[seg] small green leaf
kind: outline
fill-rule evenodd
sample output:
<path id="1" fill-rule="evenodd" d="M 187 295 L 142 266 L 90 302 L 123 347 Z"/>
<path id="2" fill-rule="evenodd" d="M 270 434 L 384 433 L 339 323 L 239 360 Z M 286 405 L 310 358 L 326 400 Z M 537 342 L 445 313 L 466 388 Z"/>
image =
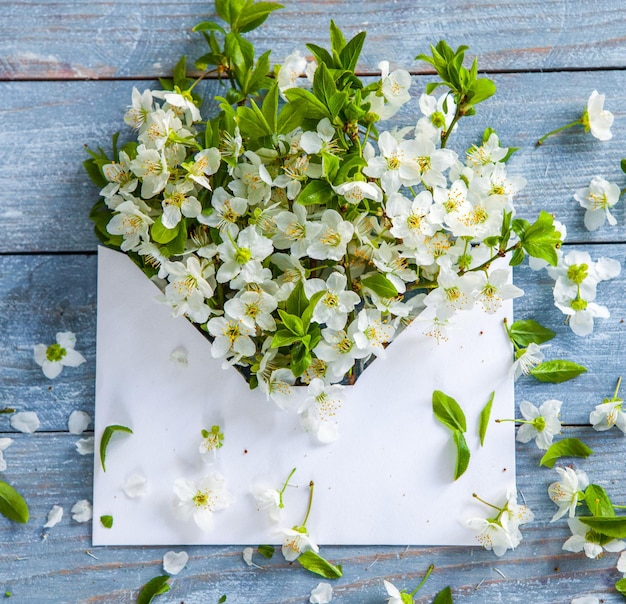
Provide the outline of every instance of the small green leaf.
<path id="1" fill-rule="evenodd" d="M 278 348 L 286 346 L 291 346 L 293 343 L 301 341 L 302 337 L 295 335 L 287 329 L 282 329 L 275 332 L 272 339 L 271 348 Z"/>
<path id="2" fill-rule="evenodd" d="M 620 166 L 622 170 L 622 171 L 626 173 L 626 158 L 625 158 L 620 161 Z"/>
<path id="3" fill-rule="evenodd" d="M 615 585 L 616 590 L 623 595 L 626 596 L 626 577 L 617 581 Z"/>
<path id="4" fill-rule="evenodd" d="M 302 338 L 305 334 L 304 326 L 302 319 L 298 316 L 290 314 L 280 309 L 279 308 L 278 312 L 281 319 L 286 328 L 293 334 Z"/>
<path id="5" fill-rule="evenodd" d="M 621 516 L 607 517 L 599 516 L 587 517 L 581 516 L 578 517 L 581 522 L 588 526 L 596 532 L 602 535 L 616 539 L 622 539 L 626 538 L 626 516 Z"/>
<path id="6" fill-rule="evenodd" d="M 453 604 L 453 600 L 452 595 L 451 588 L 448 586 L 436 594 L 434 601 L 433 599 L 433 604 Z"/>
<path id="7" fill-rule="evenodd" d="M 605 490 L 601 486 L 594 484 L 589 484 L 585 491 L 585 502 L 591 514 L 598 517 L 613 517 L 616 515 L 612 503 Z"/>
<path id="8" fill-rule="evenodd" d="M 113 516 L 109 515 L 103 515 L 100 517 L 100 521 L 103 526 L 108 529 L 111 529 L 113 525 Z"/>
<path id="9" fill-rule="evenodd" d="M 297 198 L 297 202 L 305 206 L 316 205 L 327 205 L 333 195 L 333 191 L 331 186 L 328 182 L 321 180 L 312 180 L 301 191 Z"/>
<path id="10" fill-rule="evenodd" d="M 466 432 L 466 419 L 463 411 L 457 402 L 453 398 L 448 396 L 441 391 L 435 390 L 432 397 L 432 402 L 434 415 L 440 422 L 454 431 L 457 430 L 462 432 Z"/>
<path id="11" fill-rule="evenodd" d="M 155 242 L 163 244 L 168 243 L 176 238 L 179 232 L 180 226 L 180 222 L 175 228 L 171 229 L 164 226 L 160 215 L 151 226 L 150 231 L 151 237 Z"/>
<path id="12" fill-rule="evenodd" d="M 0 481 L 0 514 L 14 522 L 24 524 L 28 522 L 29 518 L 29 510 L 25 500 L 12 486 L 5 482 Z"/>
<path id="13" fill-rule="evenodd" d="M 509 332 L 510 336 L 518 346 L 526 348 L 531 343 L 540 344 L 544 343 L 554 338 L 556 333 L 531 319 L 514 322 L 510 327 Z"/>
<path id="14" fill-rule="evenodd" d="M 224 595 L 222 595 L 218 601 L 218 604 L 222 604 L 226 602 L 227 601 L 227 597 L 224 593 Z"/>
<path id="15" fill-rule="evenodd" d="M 273 557 L 275 550 L 274 546 L 270 545 L 259 545 L 257 549 L 260 555 L 267 559 L 271 559 Z"/>
<path id="16" fill-rule="evenodd" d="M 383 298 L 393 298 L 397 296 L 398 292 L 396 288 L 390 280 L 386 278 L 383 274 L 379 273 L 362 279 L 361 282 L 363 286 L 370 289 L 379 296 Z"/>
<path id="17" fill-rule="evenodd" d="M 197 23 L 192 29 L 193 32 L 210 31 L 217 31 L 225 35 L 226 31 L 217 23 L 208 21 Z"/>
<path id="18" fill-rule="evenodd" d="M 129 428 L 125 426 L 121 425 L 109 425 L 104 429 L 100 444 L 100 456 L 102 468 L 106 473 L 105 461 L 107 448 L 112 437 L 116 432 L 123 432 L 133 434 L 133 431 Z"/>
<path id="19" fill-rule="evenodd" d="M 166 593 L 170 590 L 170 586 L 168 582 L 169 578 L 169 575 L 161 575 L 153 578 L 145 584 L 140 593 L 137 600 L 137 604 L 149 604 L 158 595 Z"/>
<path id="20" fill-rule="evenodd" d="M 482 447 L 484 445 L 484 441 L 490 418 L 492 406 L 495 394 L 495 391 L 492 391 L 488 401 L 482 410 L 480 414 L 479 423 L 479 431 L 480 443 Z"/>
<path id="21" fill-rule="evenodd" d="M 592 449 L 581 441 L 575 438 L 565 438 L 552 444 L 541 459 L 539 465 L 553 468 L 556 461 L 562 457 L 578 457 L 585 458 L 593 453 Z"/>
<path id="22" fill-rule="evenodd" d="M 457 480 L 467 469 L 470 459 L 470 452 L 463 434 L 460 430 L 454 430 L 453 437 L 457 450 L 457 457 L 454 480 Z"/>
<path id="23" fill-rule="evenodd" d="M 354 71 L 357 65 L 359 57 L 363 47 L 366 36 L 366 32 L 360 32 L 351 39 L 339 53 L 339 58 L 343 68 L 349 71 Z"/>
<path id="24" fill-rule="evenodd" d="M 557 383 L 561 383 L 575 378 L 588 370 L 586 368 L 573 362 L 565 360 L 551 360 L 538 365 L 531 370 L 530 374 L 538 380 L 542 382 Z"/>
<path id="25" fill-rule="evenodd" d="M 556 266 L 558 259 L 556 250 L 562 243 L 561 234 L 555 229 L 553 216 L 544 211 L 541 211 L 535 223 L 531 224 L 527 221 L 522 219 L 516 219 L 512 221 L 512 229 L 518 235 L 523 248 L 529 255 L 546 260 L 551 266 Z"/>
<path id="26" fill-rule="evenodd" d="M 298 561 L 303 567 L 311 572 L 328 579 L 334 579 L 342 577 L 342 569 L 341 565 L 335 566 L 313 551 L 308 551 L 301 554 L 297 559 Z"/>

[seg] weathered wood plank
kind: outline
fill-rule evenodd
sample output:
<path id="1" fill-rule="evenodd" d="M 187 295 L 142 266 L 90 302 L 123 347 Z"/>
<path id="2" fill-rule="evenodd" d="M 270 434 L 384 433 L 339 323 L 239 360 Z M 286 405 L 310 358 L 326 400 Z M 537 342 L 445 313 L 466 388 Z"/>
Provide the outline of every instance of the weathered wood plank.
<path id="1" fill-rule="evenodd" d="M 273 49 L 276 61 L 280 61 L 296 48 L 304 49 L 304 41 L 327 45 L 328 22 L 332 17 L 350 36 L 365 28 L 368 32 L 368 42 L 359 68 L 366 72 L 375 72 L 379 60 L 387 59 L 406 68 L 424 69 L 413 61 L 414 56 L 443 37 L 454 45 L 466 44 L 480 57 L 482 69 L 505 70 L 624 67 L 626 58 L 625 17 L 620 4 L 611 0 L 599 0 L 592 7 L 583 2 L 508 0 L 493 3 L 446 0 L 436 3 L 416 3 L 411 0 L 311 0 L 307 2 L 285 0 L 285 9 L 275 14 L 262 29 L 252 33 L 251 38 L 260 50 Z M 215 18 L 212 4 L 199 0 L 184 0 L 173 5 L 163 0 L 148 3 L 123 0 L 102 3 L 33 0 L 29 2 L 0 2 L 0 17 L 3 34 L 0 44 L 0 79 L 88 79 L 125 77 L 144 78 L 168 74 L 182 53 L 195 58 L 204 52 L 204 43 L 199 34 L 190 33 L 191 27 L 202 20 Z"/>
<path id="2" fill-rule="evenodd" d="M 601 560 L 589 560 L 582 554 L 565 553 L 560 549 L 569 532 L 565 520 L 549 523 L 556 508 L 547 496 L 547 485 L 558 477 L 554 471 L 536 466 L 541 453 L 531 444 L 518 446 L 518 486 L 537 519 L 523 529 L 524 539 L 518 548 L 501 559 L 479 548 L 407 547 L 323 547 L 323 554 L 344 567 L 344 577 L 334 583 L 337 602 L 348 604 L 372 604 L 383 601 L 385 594 L 381 581 L 386 577 L 401 587 L 414 587 L 431 562 L 437 567 L 417 602 L 431 602 L 433 593 L 450 584 L 458 601 L 473 604 L 488 602 L 568 602 L 577 595 L 594 594 L 609 603 L 622 601 L 612 588 L 619 575 L 615 569 L 617 554 L 606 554 Z M 6 454 L 8 469 L 3 478 L 16 486 L 30 503 L 31 519 L 27 525 L 14 525 L 0 517 L 0 591 L 11 590 L 17 604 L 36 602 L 46 593 L 46 603 L 105 602 L 111 604 L 132 602 L 138 587 L 162 571 L 161 560 L 168 547 L 91 548 L 91 525 L 73 522 L 69 510 L 78 499 L 91 499 L 92 457 L 80 457 L 73 449 L 74 436 L 66 434 L 37 434 L 30 436 L 18 435 Z M 279 554 L 272 561 L 258 560 L 265 570 L 246 568 L 241 558 L 241 547 L 185 547 L 191 556 L 188 568 L 172 580 L 172 592 L 162 602 L 215 603 L 223 593 L 232 604 L 291 604 L 307 602 L 310 590 L 318 583 L 318 578 L 284 562 Z M 621 461 L 626 450 L 626 440 L 616 432 L 601 434 L 583 428 L 566 430 L 566 435 L 581 438 L 593 447 L 597 455 L 576 465 L 589 473 L 590 479 L 604 487 L 616 503 L 626 500 Z M 63 505 L 66 514 L 61 523 L 48 531 L 43 529 L 48 511 L 53 504 Z M 97 559 L 88 556 L 89 550 Z"/>
<path id="3" fill-rule="evenodd" d="M 81 251 L 94 250 L 97 243 L 86 215 L 97 197 L 97 191 L 82 170 L 83 145 L 108 147 L 112 133 L 118 130 L 128 133 L 121 117 L 130 101 L 132 85 L 142 88 L 151 84 L 142 82 L 0 82 L 0 92 L 3 102 L 0 112 L 0 252 Z M 571 241 L 626 241 L 626 225 L 623 202 L 614 209 L 619 224 L 590 233 L 583 226 L 583 211 L 572 196 L 577 187 L 587 186 L 592 176 L 598 174 L 624 185 L 626 180 L 618 165 L 624 154 L 626 136 L 619 126 L 626 109 L 617 102 L 626 86 L 626 72 L 578 73 L 574 79 L 568 74 L 516 74 L 495 76 L 499 93 L 480 107 L 478 115 L 461 122 L 457 138 L 452 138 L 451 147 L 462 153 L 465 145 L 476 142 L 486 126 L 496 127 L 504 144 L 523 148 L 511 160 L 510 171 L 527 177 L 528 184 L 518 197 L 517 207 L 522 216 L 534 217 L 541 208 L 551 211 L 567 226 Z M 595 87 L 608 95 L 607 105 L 616 115 L 615 137 L 607 143 L 601 143 L 580 128 L 565 132 L 536 149 L 533 144 L 544 133 L 579 117 L 589 94 Z M 393 124 L 413 124 L 419 116 L 415 100 L 403 109 Z M 422 93 L 427 79 L 419 76 L 412 88 L 415 97 Z M 208 83 L 207 97 L 217 92 L 216 83 Z"/>
<path id="4" fill-rule="evenodd" d="M 0 256 L 0 330 L 5 336 L 0 342 L 0 408 L 5 406 L 37 411 L 42 421 L 42 430 L 61 431 L 66 429 L 68 417 L 73 409 L 82 409 L 93 414 L 95 367 L 96 284 L 96 256 L 63 255 L 59 256 Z M 626 300 L 622 294 L 626 287 L 626 272 L 616 279 L 598 286 L 598 302 L 607 305 L 611 313 L 611 318 L 598 320 L 593 334 L 586 338 L 577 338 L 563 322 L 564 316 L 553 306 L 552 291 L 553 281 L 544 273 L 535 273 L 525 266 L 515 269 L 515 281 L 527 294 L 515 302 L 516 318 L 535 318 L 559 334 L 546 351 L 546 358 L 566 358 L 587 366 L 590 371 L 575 380 L 561 385 L 542 384 L 531 378 L 521 378 L 516 385 L 517 401 L 529 400 L 537 405 L 550 398 L 563 399 L 562 419 L 566 424 L 586 425 L 590 410 L 613 392 L 616 378 L 623 373 L 623 352 L 626 348 Z M 39 342 L 53 343 L 56 331 L 73 330 L 77 335 L 77 348 L 88 361 L 76 369 L 66 368 L 60 378 L 52 381 L 45 378 L 33 359 L 32 346 Z M 603 256 L 614 257 L 623 264 L 626 260 L 626 244 L 577 246 L 577 249 L 589 251 L 594 259 Z M 0 414 L 0 430 L 8 428 L 8 416 Z"/>

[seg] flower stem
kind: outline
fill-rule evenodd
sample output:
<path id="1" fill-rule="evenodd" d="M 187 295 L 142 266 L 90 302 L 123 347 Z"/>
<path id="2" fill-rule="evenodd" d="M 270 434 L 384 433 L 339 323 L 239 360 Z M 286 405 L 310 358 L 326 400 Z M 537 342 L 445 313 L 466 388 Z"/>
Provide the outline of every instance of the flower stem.
<path id="1" fill-rule="evenodd" d="M 308 504 L 306 514 L 304 519 L 301 525 L 301 527 L 306 528 L 306 526 L 311 510 L 314 492 L 314 482 L 310 480 L 309 486 L 310 488 Z"/>
<path id="2" fill-rule="evenodd" d="M 288 476 L 286 480 L 283 485 L 282 489 L 278 492 L 279 494 L 279 508 L 284 508 L 283 497 L 283 495 L 288 485 L 289 481 L 292 477 L 296 471 L 296 468 L 294 467 Z"/>
<path id="3" fill-rule="evenodd" d="M 621 375 L 618 379 L 614 394 L 613 400 L 615 401 L 618 400 L 617 397 L 621 384 L 622 379 Z"/>
<path id="4" fill-rule="evenodd" d="M 426 574 L 416 588 L 409 594 L 411 597 L 415 596 L 427 580 L 434 569 L 434 565 L 432 563 L 427 570 Z"/>
<path id="5" fill-rule="evenodd" d="M 481 498 L 475 493 L 473 493 L 472 496 L 479 501 L 485 505 L 494 509 L 500 512 L 502 511 L 502 508 L 500 508 L 486 501 Z"/>
<path id="6" fill-rule="evenodd" d="M 583 124 L 582 119 L 578 119 L 568 124 L 549 132 L 543 136 L 537 141 L 536 146 L 541 146 L 546 139 L 550 136 L 569 128 L 574 126 Z"/>
<path id="7" fill-rule="evenodd" d="M 460 107 L 460 103 L 459 103 L 456 110 L 455 115 L 449 127 L 441 137 L 441 149 L 445 148 L 449 137 L 454 127 L 461 117 Z"/>

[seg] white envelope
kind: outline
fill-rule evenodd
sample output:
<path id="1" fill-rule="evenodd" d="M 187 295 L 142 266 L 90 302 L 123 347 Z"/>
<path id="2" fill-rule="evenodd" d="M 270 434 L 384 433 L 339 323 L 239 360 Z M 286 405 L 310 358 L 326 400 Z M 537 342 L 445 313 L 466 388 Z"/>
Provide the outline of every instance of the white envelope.
<path id="1" fill-rule="evenodd" d="M 295 409 L 285 412 L 249 386 L 235 369 L 223 370 L 221 361 L 211 358 L 211 344 L 185 318 L 171 318 L 171 308 L 154 300 L 159 292 L 126 255 L 100 247 L 98 261 L 98 302 L 93 545 L 261 544 L 282 542 L 278 528 L 301 524 L 306 510 L 311 480 L 316 487 L 307 528 L 319 544 L 426 545 L 476 545 L 475 535 L 464 524 L 468 518 L 491 513 L 471 497 L 473 492 L 492 502 L 503 502 L 506 490 L 515 485 L 514 424 L 493 422 L 494 418 L 514 418 L 513 381 L 509 374 L 511 351 L 501 320 L 513 312 L 510 301 L 494 316 L 478 310 L 459 314 L 448 341 L 440 344 L 423 334 L 426 324 L 416 319 L 387 349 L 387 358 L 375 360 L 353 387 L 346 387 L 339 415 L 340 439 L 323 446 L 302 429 Z M 235 499 L 229 508 L 215 513 L 213 530 L 205 532 L 174 514 L 173 482 L 180 477 L 195 480 L 218 471 Z M 455 398 L 465 411 L 471 459 L 467 473 L 453 481 L 456 454 L 450 431 L 433 418 L 432 393 L 436 388 Z M 281 525 L 272 524 L 257 507 L 250 489 L 257 484 L 279 489 L 293 467 L 297 469 L 285 493 Z M 218 424 L 224 432 L 224 444 L 211 465 L 204 462 L 199 453 L 202 429 L 208 429 Z M 134 432 L 114 437 L 108 447 L 104 473 L 97 455 L 102 432 L 111 423 L 129 426 Z M 478 436 L 479 413 L 495 390 L 492 417 L 483 448 Z M 136 473 L 147 478 L 147 494 L 131 499 L 122 490 L 128 478 Z M 187 351 L 188 366 L 173 362 L 171 353 L 180 346 Z M 113 528 L 104 528 L 98 518 L 103 515 L 114 516 Z"/>

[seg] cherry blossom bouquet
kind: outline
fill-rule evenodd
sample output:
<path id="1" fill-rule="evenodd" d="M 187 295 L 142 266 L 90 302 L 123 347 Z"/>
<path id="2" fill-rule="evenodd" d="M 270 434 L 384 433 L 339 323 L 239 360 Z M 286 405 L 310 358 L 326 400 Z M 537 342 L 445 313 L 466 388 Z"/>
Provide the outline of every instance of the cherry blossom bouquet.
<path id="1" fill-rule="evenodd" d="M 331 50 L 310 44 L 311 61 L 296 52 L 270 70 L 269 51 L 256 58 L 253 45 L 242 35 L 260 25 L 279 4 L 221 0 L 215 7 L 224 24 L 204 22 L 195 27 L 206 39 L 210 51 L 194 64 L 202 73 L 196 80 L 188 77 L 184 57 L 160 90 L 132 91 L 132 103 L 124 118 L 137 137 L 118 148 L 116 135 L 111 155 L 92 151 L 84 166 L 102 190 L 91 214 L 102 243 L 127 253 L 162 291 L 175 316 L 185 316 L 211 339 L 213 356 L 241 369 L 252 387 L 258 387 L 280 406 L 285 406 L 294 385 L 307 384 L 309 398 L 319 401 L 331 395 L 340 383 L 350 383 L 368 362 L 384 355 L 387 344 L 426 308 L 432 309 L 425 332 L 445 339 L 445 328 L 456 312 L 479 306 L 493 314 L 504 300 L 523 293 L 510 283 L 506 262 L 519 265 L 526 253 L 556 266 L 561 237 L 550 215 L 542 211 L 534 224 L 515 217 L 514 196 L 526 184 L 523 177 L 508 174 L 506 162 L 515 150 L 503 147 L 492 128 L 460 155 L 447 145 L 461 118 L 475 114 L 475 107 L 495 93 L 493 81 L 479 76 L 476 61 L 468 68 L 463 65 L 466 46 L 454 50 L 442 41 L 418 58 L 431 64 L 439 76 L 419 98 L 420 118 L 407 127 L 388 130 L 380 126 L 410 100 L 411 75 L 403 69 L 391 71 L 388 61 L 380 62 L 381 77 L 365 82 L 354 73 L 365 38 L 364 31 L 347 41 L 332 20 L 330 26 Z M 207 121 L 196 85 L 213 73 L 225 82 L 223 96 L 213 97 L 220 111 Z"/>

